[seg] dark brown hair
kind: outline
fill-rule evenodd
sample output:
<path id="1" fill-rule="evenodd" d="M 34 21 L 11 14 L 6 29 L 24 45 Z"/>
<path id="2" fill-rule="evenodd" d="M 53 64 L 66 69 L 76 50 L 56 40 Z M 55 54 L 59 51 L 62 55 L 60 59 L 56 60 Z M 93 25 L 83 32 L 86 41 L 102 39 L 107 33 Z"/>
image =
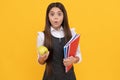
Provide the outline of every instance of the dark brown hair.
<path id="1" fill-rule="evenodd" d="M 70 40 L 71 36 L 72 37 L 68 22 L 67 12 L 66 11 L 64 5 L 59 2 L 55 2 L 57 3 L 51 3 L 48 7 L 46 13 L 46 20 L 44 32 L 45 37 L 44 44 L 49 50 L 50 52 L 50 54 L 46 62 L 47 62 L 47 65 L 48 69 L 50 69 L 50 62 L 52 55 L 52 42 L 50 28 L 51 27 L 51 23 L 50 23 L 48 15 L 50 11 L 53 7 L 57 7 L 58 8 L 63 12 L 63 17 L 64 15 L 63 20 L 63 21 L 61 25 L 63 27 L 65 38 L 65 43 Z M 49 71 L 51 70 L 47 70 Z"/>

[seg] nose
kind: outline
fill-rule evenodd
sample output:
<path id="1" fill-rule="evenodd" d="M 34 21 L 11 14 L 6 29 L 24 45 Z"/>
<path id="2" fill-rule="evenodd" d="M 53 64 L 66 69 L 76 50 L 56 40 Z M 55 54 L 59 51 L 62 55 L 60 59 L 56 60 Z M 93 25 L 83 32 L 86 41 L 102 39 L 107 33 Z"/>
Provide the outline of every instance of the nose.
<path id="1" fill-rule="evenodd" d="M 57 18 L 59 17 L 54 17 L 55 20 L 59 19 Z"/>
<path id="2" fill-rule="evenodd" d="M 56 15 L 55 14 L 54 19 L 58 19 L 58 16 Z"/>

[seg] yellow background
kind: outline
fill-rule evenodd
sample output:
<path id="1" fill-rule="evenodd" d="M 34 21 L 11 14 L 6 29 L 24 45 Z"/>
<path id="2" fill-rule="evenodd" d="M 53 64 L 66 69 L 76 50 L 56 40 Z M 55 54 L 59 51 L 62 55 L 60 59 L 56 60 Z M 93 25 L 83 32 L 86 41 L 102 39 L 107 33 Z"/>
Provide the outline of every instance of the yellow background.
<path id="1" fill-rule="evenodd" d="M 82 55 L 82 62 L 79 64 L 75 64 L 75 71 L 77 78 L 77 80 L 120 80 L 120 26 L 120 1 L 118 0 L 59 0 L 61 2 L 65 5 L 68 14 L 69 22 L 70 26 L 76 28 L 77 33 L 81 34 L 81 38 L 80 42 Z M 39 65 L 37 61 L 36 44 L 37 32 L 43 30 L 45 21 L 45 12 L 48 5 L 50 3 L 58 0 L 1 0 L 0 3 L 0 80 L 42 80 L 42 78 L 44 71 L 44 66 Z"/>

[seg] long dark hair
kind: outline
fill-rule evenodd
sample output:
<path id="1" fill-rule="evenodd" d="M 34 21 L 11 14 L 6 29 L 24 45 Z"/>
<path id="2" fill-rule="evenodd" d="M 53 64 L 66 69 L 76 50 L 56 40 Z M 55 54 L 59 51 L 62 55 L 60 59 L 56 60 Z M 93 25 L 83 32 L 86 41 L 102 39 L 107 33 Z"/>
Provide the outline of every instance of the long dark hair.
<path id="1" fill-rule="evenodd" d="M 56 3 L 51 3 L 48 7 L 46 13 L 46 20 L 44 32 L 45 37 L 44 44 L 49 50 L 50 52 L 50 54 L 46 62 L 47 62 L 47 65 L 48 69 L 47 67 L 48 70 L 46 71 L 50 72 L 50 63 L 52 56 L 52 42 L 50 29 L 51 25 L 51 23 L 50 23 L 48 15 L 50 11 L 53 7 L 57 7 L 58 8 L 63 12 L 63 17 L 64 15 L 63 20 L 63 21 L 61 25 L 63 27 L 65 38 L 65 43 L 70 40 L 71 36 L 72 37 L 69 25 L 68 20 L 67 13 L 65 9 L 64 5 L 59 2 L 54 2 Z"/>

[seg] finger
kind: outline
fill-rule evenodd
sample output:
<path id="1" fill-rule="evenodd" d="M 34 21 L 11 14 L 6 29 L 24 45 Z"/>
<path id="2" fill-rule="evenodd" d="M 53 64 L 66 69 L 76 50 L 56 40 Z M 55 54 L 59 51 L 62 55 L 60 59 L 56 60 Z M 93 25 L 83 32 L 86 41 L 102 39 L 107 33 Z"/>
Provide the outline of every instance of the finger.
<path id="1" fill-rule="evenodd" d="M 68 62 L 63 65 L 68 66 L 71 64 Z"/>
<path id="2" fill-rule="evenodd" d="M 64 58 L 63 61 L 66 61 L 66 58 Z"/>
<path id="3" fill-rule="evenodd" d="M 49 54 L 49 51 L 45 53 L 45 54 Z"/>
<path id="4" fill-rule="evenodd" d="M 42 58 L 46 55 L 40 55 L 41 59 Z"/>
<path id="5" fill-rule="evenodd" d="M 49 52 L 48 51 L 47 56 L 49 56 Z"/>
<path id="6" fill-rule="evenodd" d="M 67 63 L 64 63 L 64 66 L 67 66 Z"/>
<path id="7" fill-rule="evenodd" d="M 66 59 L 63 60 L 64 64 L 65 63 L 69 61 Z"/>
<path id="8" fill-rule="evenodd" d="M 69 58 L 66 59 L 67 63 L 68 62 L 72 60 Z"/>
<path id="9" fill-rule="evenodd" d="M 74 56 L 70 56 L 69 58 L 68 56 L 68 59 L 72 59 L 73 57 Z"/>

